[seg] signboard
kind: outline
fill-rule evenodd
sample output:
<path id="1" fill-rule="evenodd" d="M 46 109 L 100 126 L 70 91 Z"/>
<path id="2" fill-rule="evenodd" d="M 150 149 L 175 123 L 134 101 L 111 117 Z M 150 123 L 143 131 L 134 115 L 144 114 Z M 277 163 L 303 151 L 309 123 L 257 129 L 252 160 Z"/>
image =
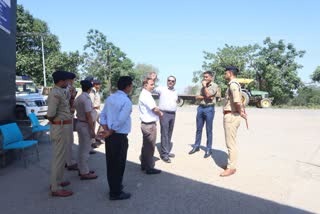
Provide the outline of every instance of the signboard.
<path id="1" fill-rule="evenodd" d="M 0 0 L 0 28 L 9 34 L 10 34 L 10 15 L 11 5 L 10 1 L 12 0 Z"/>

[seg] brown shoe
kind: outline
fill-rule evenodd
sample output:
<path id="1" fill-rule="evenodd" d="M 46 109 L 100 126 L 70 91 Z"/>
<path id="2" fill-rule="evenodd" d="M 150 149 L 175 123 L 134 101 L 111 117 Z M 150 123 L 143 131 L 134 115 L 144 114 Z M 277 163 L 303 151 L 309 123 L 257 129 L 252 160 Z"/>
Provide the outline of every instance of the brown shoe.
<path id="1" fill-rule="evenodd" d="M 94 174 L 96 172 L 94 170 L 90 170 L 89 172 L 90 174 Z M 80 169 L 78 172 L 78 176 L 79 176 L 83 175 L 80 173 Z"/>
<path id="2" fill-rule="evenodd" d="M 63 187 L 67 186 L 71 184 L 69 181 L 64 181 L 59 184 L 62 188 Z"/>
<path id="3" fill-rule="evenodd" d="M 236 169 L 232 169 L 228 168 L 220 174 L 221 177 L 225 177 L 233 175 L 236 171 Z"/>
<path id="4" fill-rule="evenodd" d="M 59 186 L 63 187 L 67 186 L 71 184 L 72 183 L 68 181 L 64 181 L 58 184 Z M 51 184 L 49 187 L 50 191 L 51 189 Z"/>
<path id="5" fill-rule="evenodd" d="M 86 174 L 82 174 L 80 177 L 80 180 L 87 180 L 96 179 L 98 176 L 95 174 L 90 173 Z"/>
<path id="6" fill-rule="evenodd" d="M 52 196 L 57 197 L 67 197 L 73 195 L 73 192 L 68 190 L 57 190 L 59 191 L 51 192 L 51 194 Z"/>

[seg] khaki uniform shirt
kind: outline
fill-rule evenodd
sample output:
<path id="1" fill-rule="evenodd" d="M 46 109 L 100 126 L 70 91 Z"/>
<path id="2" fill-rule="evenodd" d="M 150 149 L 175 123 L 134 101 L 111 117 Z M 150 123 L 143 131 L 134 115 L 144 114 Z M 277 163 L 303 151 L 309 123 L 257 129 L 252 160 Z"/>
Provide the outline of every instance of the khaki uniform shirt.
<path id="1" fill-rule="evenodd" d="M 100 97 L 99 91 L 98 93 L 95 88 L 92 88 L 92 90 L 89 95 L 90 95 L 91 100 L 93 105 L 93 108 L 100 108 L 96 110 L 98 110 L 100 109 L 101 102 Z"/>
<path id="2" fill-rule="evenodd" d="M 228 111 L 237 112 L 235 103 L 241 103 L 241 90 L 240 85 L 235 78 L 228 83 L 228 86 L 225 97 L 225 101 L 223 109 L 224 111 Z"/>
<path id="3" fill-rule="evenodd" d="M 68 120 L 72 119 L 72 116 L 70 112 L 70 106 L 69 99 L 67 99 L 67 93 L 65 89 L 57 86 L 53 86 L 55 87 L 53 88 L 48 96 L 48 107 L 47 116 L 55 118 L 52 120 L 56 121 L 63 120 Z"/>
<path id="4" fill-rule="evenodd" d="M 211 106 L 215 105 L 216 101 L 215 96 L 217 92 L 218 89 L 218 85 L 215 83 L 214 82 L 210 82 L 208 86 L 208 88 L 210 95 L 213 95 L 213 97 L 209 99 L 204 99 L 200 101 L 199 105 L 204 106 Z M 202 87 L 200 92 L 200 96 L 205 96 L 205 91 L 204 93 L 205 87 Z"/>
<path id="5" fill-rule="evenodd" d="M 86 117 L 86 113 L 89 112 L 91 113 L 93 110 L 93 108 L 91 100 L 89 94 L 85 92 L 82 92 L 82 94 L 76 98 L 75 102 L 75 106 L 77 113 L 77 117 L 79 121 L 87 121 Z"/>

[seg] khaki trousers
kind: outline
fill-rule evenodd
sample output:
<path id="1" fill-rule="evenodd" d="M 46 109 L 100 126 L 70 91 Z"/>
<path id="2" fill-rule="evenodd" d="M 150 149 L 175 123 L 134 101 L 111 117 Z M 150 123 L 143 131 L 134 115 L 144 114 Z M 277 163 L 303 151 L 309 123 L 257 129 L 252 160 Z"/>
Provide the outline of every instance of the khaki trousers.
<path id="1" fill-rule="evenodd" d="M 78 160 L 78 167 L 80 171 L 80 174 L 88 174 L 89 172 L 89 168 L 88 164 L 89 154 L 91 147 L 91 139 L 89 131 L 89 127 L 88 123 L 78 121 L 76 129 L 77 129 L 79 141 Z"/>
<path id="2" fill-rule="evenodd" d="M 50 139 L 52 143 L 53 151 L 52 161 L 51 168 L 51 177 L 50 181 L 51 185 L 51 191 L 55 191 L 59 190 L 60 186 L 58 185 L 63 181 L 64 171 L 64 167 L 66 159 L 67 147 L 68 143 L 71 141 L 69 132 L 70 133 L 71 132 L 73 128 L 72 124 L 68 124 L 64 125 L 51 125 L 50 130 Z"/>
<path id="3" fill-rule="evenodd" d="M 238 128 L 240 125 L 241 118 L 239 114 L 234 114 L 230 113 L 224 115 L 224 122 L 225 140 L 228 151 L 228 163 L 227 168 L 235 169 L 236 167 L 238 155 L 238 150 L 236 142 L 236 137 Z"/>
<path id="4" fill-rule="evenodd" d="M 73 129 L 71 129 L 69 134 L 70 136 L 70 142 L 67 143 L 67 147 L 66 160 L 66 164 L 69 166 L 75 164 L 76 162 L 73 156 L 72 147 L 72 146 L 74 142 Z M 72 126 L 73 128 L 73 123 Z"/>
<path id="5" fill-rule="evenodd" d="M 157 128 L 156 123 L 148 124 L 143 124 L 142 122 L 141 127 L 141 128 L 143 136 L 143 143 L 141 151 L 141 167 L 147 170 L 149 169 L 153 169 L 155 165 L 155 162 L 153 158 L 155 150 L 155 146 L 157 133 Z"/>

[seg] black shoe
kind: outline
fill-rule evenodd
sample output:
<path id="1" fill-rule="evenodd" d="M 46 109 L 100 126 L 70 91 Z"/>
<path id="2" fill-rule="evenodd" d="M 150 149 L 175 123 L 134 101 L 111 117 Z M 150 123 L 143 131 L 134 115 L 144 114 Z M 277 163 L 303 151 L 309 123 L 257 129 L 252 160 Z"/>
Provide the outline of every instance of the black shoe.
<path id="1" fill-rule="evenodd" d="M 109 199 L 112 200 L 125 200 L 130 198 L 131 196 L 131 194 L 129 193 L 122 192 L 117 196 L 110 196 Z"/>
<path id="2" fill-rule="evenodd" d="M 171 153 L 168 154 L 169 158 L 175 158 L 175 154 Z"/>
<path id="3" fill-rule="evenodd" d="M 99 147 L 97 143 L 92 143 L 91 146 L 93 148 L 98 148 Z"/>
<path id="4" fill-rule="evenodd" d="M 207 150 L 205 153 L 204 158 L 209 158 L 207 157 L 211 156 L 212 152 L 211 150 Z"/>
<path id="5" fill-rule="evenodd" d="M 98 147 L 103 144 L 102 140 L 98 139 L 94 139 L 96 140 L 96 143 L 95 143 Z"/>
<path id="6" fill-rule="evenodd" d="M 152 168 L 154 169 L 150 169 L 146 170 L 146 174 L 150 175 L 151 174 L 157 174 L 161 173 L 161 170 L 156 169 Z"/>
<path id="7" fill-rule="evenodd" d="M 141 171 L 144 171 L 145 169 L 146 168 L 141 166 Z"/>
<path id="8" fill-rule="evenodd" d="M 96 154 L 96 151 L 92 150 L 88 153 L 91 154 Z"/>
<path id="9" fill-rule="evenodd" d="M 162 158 L 161 158 L 164 162 L 169 163 L 171 163 L 171 161 L 169 157 L 164 157 Z"/>
<path id="10" fill-rule="evenodd" d="M 190 154 L 194 154 L 194 153 L 199 151 L 200 150 L 199 147 L 193 147 L 193 149 L 188 153 Z"/>

